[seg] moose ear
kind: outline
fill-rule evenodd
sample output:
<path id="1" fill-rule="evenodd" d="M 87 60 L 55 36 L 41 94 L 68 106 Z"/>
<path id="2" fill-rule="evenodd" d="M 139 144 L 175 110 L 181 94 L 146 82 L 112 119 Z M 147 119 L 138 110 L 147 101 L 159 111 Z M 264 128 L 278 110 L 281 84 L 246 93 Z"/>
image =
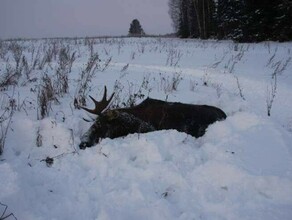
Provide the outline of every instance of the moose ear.
<path id="1" fill-rule="evenodd" d="M 120 113 L 116 110 L 110 110 L 112 111 L 108 111 L 106 114 L 106 118 L 107 116 L 108 121 L 111 121 L 117 118 L 118 118 L 119 114 Z"/>

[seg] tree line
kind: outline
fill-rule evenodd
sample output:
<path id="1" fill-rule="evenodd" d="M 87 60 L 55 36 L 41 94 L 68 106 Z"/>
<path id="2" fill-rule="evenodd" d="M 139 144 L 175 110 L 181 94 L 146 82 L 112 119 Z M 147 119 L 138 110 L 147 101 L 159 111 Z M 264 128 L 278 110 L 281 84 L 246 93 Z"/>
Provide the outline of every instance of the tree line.
<path id="1" fill-rule="evenodd" d="M 223 39 L 231 39 L 240 42 L 255 42 L 267 40 L 285 41 L 292 40 L 292 0 L 168 0 L 169 12 L 173 26 L 177 35 L 182 38 L 197 38 L 206 39 L 210 38 Z"/>

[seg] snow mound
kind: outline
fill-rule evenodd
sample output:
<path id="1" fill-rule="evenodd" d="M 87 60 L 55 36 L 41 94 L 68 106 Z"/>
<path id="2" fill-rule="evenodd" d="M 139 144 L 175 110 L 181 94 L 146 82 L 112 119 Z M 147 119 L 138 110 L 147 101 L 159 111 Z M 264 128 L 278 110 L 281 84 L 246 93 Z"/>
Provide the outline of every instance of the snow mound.
<path id="1" fill-rule="evenodd" d="M 23 51 L 23 63 L 27 62 L 14 84 L 0 88 L 0 141 L 7 128 L 4 152 L 0 157 L 0 203 L 8 206 L 7 212 L 22 220 L 49 220 L 53 219 L 72 220 L 88 219 L 109 220 L 151 219 L 184 220 L 194 219 L 209 220 L 290 220 L 292 215 L 292 112 L 291 43 L 234 44 L 228 41 L 214 41 L 144 38 L 98 38 L 94 39 L 55 39 L 2 42 L 3 50 L 0 57 L 0 80 L 17 67 L 11 45 L 18 44 Z M 112 104 L 121 106 L 139 103 L 147 97 L 175 102 L 213 105 L 225 111 L 228 117 L 209 126 L 204 136 L 196 138 L 174 130 L 164 130 L 141 134 L 133 134 L 117 139 L 105 139 L 91 148 L 79 150 L 80 137 L 90 127 L 95 119 L 74 107 L 74 98 L 79 94 L 90 95 L 98 100 L 102 95 L 105 84 L 110 92 L 116 92 Z M 66 93 L 55 94 L 55 99 L 49 103 L 48 114 L 40 120 L 40 90 L 44 86 L 44 76 L 49 77 L 56 89 L 60 89 L 60 79 L 55 75 L 64 69 L 60 58 L 60 50 L 69 54 L 74 61 L 68 70 L 68 85 Z M 93 75 L 82 88 L 82 75 L 93 60 L 96 51 L 100 60 L 96 63 Z M 266 116 L 268 105 L 274 94 L 270 117 Z M 10 109 L 15 109 L 10 122 L 8 113 Z M 85 99 L 89 108 L 93 106 L 92 101 Z M 0 205 L 0 216 L 2 216 L 4 206 Z M 276 78 L 271 76 L 279 70 Z M 51 53 L 51 59 L 46 58 Z"/>

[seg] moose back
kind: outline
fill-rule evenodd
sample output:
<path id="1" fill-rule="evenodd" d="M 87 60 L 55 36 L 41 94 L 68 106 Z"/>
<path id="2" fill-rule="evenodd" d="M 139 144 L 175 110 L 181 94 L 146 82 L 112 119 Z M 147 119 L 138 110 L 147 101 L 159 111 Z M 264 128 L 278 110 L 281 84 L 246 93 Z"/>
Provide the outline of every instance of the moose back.
<path id="1" fill-rule="evenodd" d="M 108 101 L 107 98 L 107 89 L 105 88 L 103 99 L 99 102 L 90 96 L 95 104 L 95 109 L 89 109 L 85 107 L 80 107 L 83 109 L 98 116 L 93 125 L 89 129 L 81 138 L 80 149 L 84 149 L 98 143 L 103 138 L 114 138 L 123 136 L 134 133 L 144 133 L 157 130 L 170 129 L 174 129 L 191 135 L 197 137 L 204 135 L 206 128 L 211 124 L 215 122 L 226 118 L 226 114 L 220 109 L 214 106 L 185 104 L 176 102 L 167 102 L 148 98 L 138 105 L 130 108 L 122 108 L 104 111 L 112 100 L 114 94 L 113 93 Z"/>

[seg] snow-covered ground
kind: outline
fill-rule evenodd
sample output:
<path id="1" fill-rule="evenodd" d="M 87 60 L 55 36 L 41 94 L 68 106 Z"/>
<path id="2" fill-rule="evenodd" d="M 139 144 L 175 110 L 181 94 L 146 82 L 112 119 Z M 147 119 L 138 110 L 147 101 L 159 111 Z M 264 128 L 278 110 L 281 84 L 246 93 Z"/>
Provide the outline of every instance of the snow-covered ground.
<path id="1" fill-rule="evenodd" d="M 0 157 L 0 219 L 12 213 L 7 219 L 31 220 L 54 219 L 92 219 L 105 220 L 154 219 L 251 220 L 291 219 L 292 211 L 292 43 L 235 44 L 231 42 L 145 38 L 101 38 L 103 39 L 45 40 L 0 42 L 0 91 L 1 141 L 5 140 L 4 152 Z M 99 100 L 105 84 L 110 92 L 116 91 L 112 106 L 123 106 L 140 102 L 147 97 L 185 103 L 214 105 L 224 110 L 228 118 L 209 126 L 205 135 L 198 139 L 174 130 L 157 131 L 144 134 L 134 134 L 115 139 L 104 139 L 94 147 L 79 151 L 80 136 L 90 127 L 92 117 L 83 111 L 74 108 L 74 97 L 91 95 Z M 42 91 L 49 80 L 54 89 L 53 100 L 49 101 L 46 115 L 41 116 Z M 59 56 L 62 47 L 70 57 L 75 52 L 72 67 L 67 63 L 62 66 Z M 58 70 L 68 75 L 68 90 L 64 92 L 59 88 L 66 79 L 56 77 Z M 101 60 L 96 62 L 97 66 L 86 73 L 89 60 L 96 52 Z M 16 71 L 20 73 L 8 80 L 12 85 L 2 85 L 5 78 Z M 87 106 L 92 107 L 91 100 L 87 98 Z M 51 54 L 50 59 L 44 59 L 46 54 Z M 18 67 L 16 60 L 21 57 Z"/>

